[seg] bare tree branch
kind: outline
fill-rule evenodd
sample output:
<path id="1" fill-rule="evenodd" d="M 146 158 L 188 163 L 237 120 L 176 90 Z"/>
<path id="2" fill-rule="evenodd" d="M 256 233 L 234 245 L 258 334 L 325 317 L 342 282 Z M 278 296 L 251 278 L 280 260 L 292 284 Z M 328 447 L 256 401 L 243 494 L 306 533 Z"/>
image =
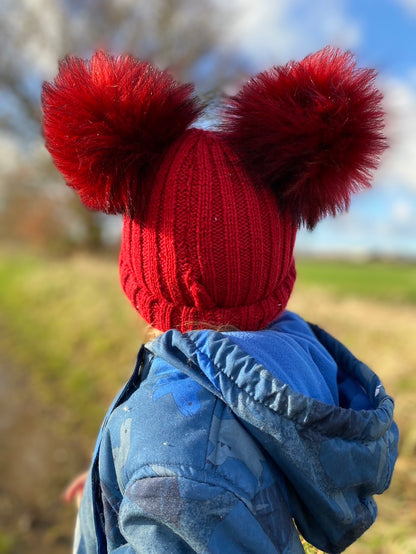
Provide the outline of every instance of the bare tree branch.
<path id="1" fill-rule="evenodd" d="M 0 52 L 0 132 L 11 134 L 23 145 L 40 141 L 40 92 L 42 81 L 55 76 L 58 60 L 68 53 L 88 58 L 95 48 L 104 47 L 116 53 L 129 52 L 143 59 L 149 59 L 162 68 L 170 68 L 177 78 L 183 81 L 196 81 L 203 93 L 217 83 L 227 80 L 232 74 L 226 61 L 217 48 L 219 38 L 225 27 L 224 13 L 218 9 L 212 0 L 203 3 L 181 0 L 81 0 L 2 0 L 0 7 L 0 34 L 2 41 Z M 102 223 L 94 214 L 74 208 L 72 200 L 67 206 L 74 218 L 85 231 L 85 243 L 94 248 L 100 245 L 101 235 L 99 227 Z M 26 170 L 25 179 L 31 179 L 33 184 L 40 183 L 37 202 L 48 188 L 44 183 L 48 183 L 56 177 L 50 159 L 46 164 L 33 162 Z M 23 200 L 25 184 L 22 180 L 18 197 Z M 48 225 L 42 226 L 38 221 L 37 230 L 48 229 Z M 204 69 L 209 60 L 209 73 Z M 47 218 L 48 209 L 41 212 Z M 13 215 L 8 224 L 13 227 Z M 12 208 L 16 209 L 15 199 Z M 30 208 L 29 200 L 25 205 Z M 32 170 L 32 177 L 27 176 Z"/>

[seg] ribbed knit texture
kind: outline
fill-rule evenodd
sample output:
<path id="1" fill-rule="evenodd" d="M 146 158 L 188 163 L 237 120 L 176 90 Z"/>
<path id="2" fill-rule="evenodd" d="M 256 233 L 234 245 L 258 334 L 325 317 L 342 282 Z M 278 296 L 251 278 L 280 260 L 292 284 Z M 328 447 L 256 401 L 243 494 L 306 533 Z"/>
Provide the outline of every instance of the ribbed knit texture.
<path id="1" fill-rule="evenodd" d="M 255 185 L 248 176 L 236 154 L 229 147 L 220 133 L 191 128 L 169 149 L 152 180 L 152 193 L 147 200 L 145 215 L 139 220 L 125 217 L 120 262 L 120 273 L 123 289 L 135 308 L 148 323 L 163 332 L 174 327 L 182 331 L 205 326 L 232 326 L 242 330 L 255 330 L 264 328 L 284 310 L 292 290 L 296 275 L 293 257 L 296 228 L 292 221 L 280 212 L 274 195 L 267 187 Z"/>
<path id="2" fill-rule="evenodd" d="M 113 56 L 98 50 L 89 61 L 70 56 L 61 62 L 56 80 L 44 84 L 42 93 L 43 127 L 47 147 L 68 185 L 77 191 L 83 203 L 90 209 L 125 215 L 120 267 L 122 285 L 130 301 L 148 323 L 160 330 L 231 326 L 243 331 L 263 329 L 285 309 L 296 277 L 293 256 L 296 229 L 303 224 L 312 229 L 321 218 L 347 210 L 352 194 L 370 185 L 371 174 L 386 146 L 381 94 L 374 85 L 375 71 L 357 68 L 352 54 L 328 47 L 302 60 L 268 70 L 250 79 L 240 92 L 224 101 L 218 132 L 189 128 L 200 116 L 203 106 L 193 95 L 193 86 L 177 83 L 170 74 L 131 56 Z"/>

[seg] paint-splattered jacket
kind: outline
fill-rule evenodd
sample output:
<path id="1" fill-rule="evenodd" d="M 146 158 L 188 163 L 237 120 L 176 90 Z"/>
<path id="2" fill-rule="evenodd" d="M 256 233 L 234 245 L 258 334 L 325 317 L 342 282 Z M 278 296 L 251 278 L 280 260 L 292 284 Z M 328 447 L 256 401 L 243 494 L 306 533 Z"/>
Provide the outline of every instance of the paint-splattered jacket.
<path id="1" fill-rule="evenodd" d="M 209 330 L 188 332 L 169 331 L 141 349 L 134 374 L 111 408 L 102 427 L 80 510 L 75 540 L 75 553 L 204 553 L 294 553 L 303 552 L 293 520 L 308 541 L 326 552 L 340 552 L 364 532 L 376 518 L 376 506 L 372 496 L 383 492 L 389 485 L 397 452 L 398 431 L 393 421 L 393 402 L 386 394 L 377 376 L 331 336 L 287 311 L 278 321 L 265 331 L 250 333 L 221 333 Z"/>

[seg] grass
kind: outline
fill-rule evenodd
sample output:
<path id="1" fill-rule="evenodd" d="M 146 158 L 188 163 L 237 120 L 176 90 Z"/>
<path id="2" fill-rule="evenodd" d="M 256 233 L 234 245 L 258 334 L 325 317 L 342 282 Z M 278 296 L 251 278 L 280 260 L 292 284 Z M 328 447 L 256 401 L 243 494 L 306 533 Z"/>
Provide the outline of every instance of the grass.
<path id="1" fill-rule="evenodd" d="M 140 343 L 140 327 L 132 311 L 125 308 L 122 293 L 116 294 L 117 276 L 117 266 L 100 259 L 92 260 L 82 257 L 69 260 L 44 260 L 27 256 L 12 255 L 2 257 L 0 264 L 0 312 L 6 321 L 10 340 L 25 346 L 12 351 L 16 363 L 30 367 L 32 377 L 38 380 L 39 387 L 44 380 L 55 383 L 52 395 L 66 398 L 70 405 L 83 405 L 89 402 L 92 392 L 99 395 L 99 399 L 113 395 L 115 382 L 121 383 L 125 377 L 130 357 Z M 139 334 L 135 341 L 132 331 L 135 326 Z M 101 380 L 102 374 L 111 374 L 111 379 Z M 100 360 L 99 368 L 96 362 L 97 355 Z M 50 391 L 49 387 L 42 391 L 46 394 Z"/>
<path id="2" fill-rule="evenodd" d="M 4 396 L 1 400 L 3 425 L 0 429 L 0 442 L 7 445 L 7 454 L 0 457 L 0 553 L 29 551 L 34 553 L 51 552 L 58 554 L 70 551 L 74 512 L 60 503 L 61 491 L 75 474 L 88 465 L 95 438 L 104 413 L 114 395 L 131 372 L 142 335 L 142 327 L 118 286 L 117 264 L 101 259 L 78 258 L 48 260 L 26 254 L 3 251 L 0 260 L 0 372 L 7 372 L 8 379 L 0 373 Z"/>
<path id="3" fill-rule="evenodd" d="M 360 263 L 356 262 L 323 260 L 301 259 L 297 260 L 298 280 L 302 285 L 323 287 L 327 290 L 341 297 L 352 296 L 368 299 L 373 299 L 391 303 L 407 303 L 416 304 L 416 263 L 392 263 L 379 261 L 375 262 L 366 262 Z"/>
<path id="4" fill-rule="evenodd" d="M 3 389 L 0 441 L 7 446 L 7 455 L 0 458 L 0 554 L 12 554 L 23 551 L 64 553 L 69 551 L 74 517 L 73 508 L 61 506 L 59 496 L 67 481 L 87 465 L 99 425 L 110 401 L 131 371 L 143 333 L 143 327 L 120 289 L 116 260 L 83 256 L 58 259 L 48 259 L 21 252 L 2 250 L 0 260 L 0 373 Z M 416 331 L 416 266 L 379 263 L 355 264 L 339 262 L 300 260 L 298 264 L 298 280 L 290 307 L 308 319 L 317 322 L 337 336 L 379 373 L 391 393 L 396 397 L 398 422 L 401 429 L 401 453 L 392 487 L 380 500 L 380 513 L 377 525 L 350 549 L 350 553 L 407 554 L 416 552 L 413 530 L 416 524 L 416 435 L 411 418 L 416 390 L 416 356 L 413 344 Z"/>

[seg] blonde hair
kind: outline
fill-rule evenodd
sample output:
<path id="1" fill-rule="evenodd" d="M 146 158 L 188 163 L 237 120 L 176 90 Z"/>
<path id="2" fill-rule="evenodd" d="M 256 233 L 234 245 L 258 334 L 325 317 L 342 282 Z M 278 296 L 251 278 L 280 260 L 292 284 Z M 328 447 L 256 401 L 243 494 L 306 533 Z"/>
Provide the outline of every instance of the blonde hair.
<path id="1" fill-rule="evenodd" d="M 189 330 L 200 330 L 205 329 L 212 330 L 218 332 L 230 332 L 239 331 L 241 330 L 232 325 L 226 324 L 218 326 L 219 325 L 213 325 L 207 322 L 198 322 L 194 321 L 188 323 L 187 326 Z M 162 334 L 163 334 L 163 331 L 157 329 L 149 324 L 145 327 L 144 336 L 144 343 L 152 341 Z"/>

